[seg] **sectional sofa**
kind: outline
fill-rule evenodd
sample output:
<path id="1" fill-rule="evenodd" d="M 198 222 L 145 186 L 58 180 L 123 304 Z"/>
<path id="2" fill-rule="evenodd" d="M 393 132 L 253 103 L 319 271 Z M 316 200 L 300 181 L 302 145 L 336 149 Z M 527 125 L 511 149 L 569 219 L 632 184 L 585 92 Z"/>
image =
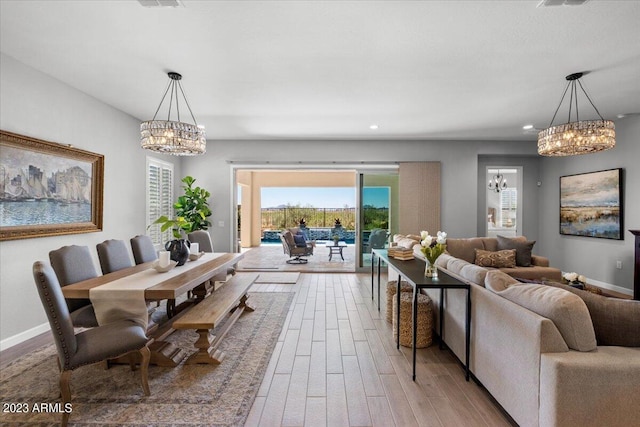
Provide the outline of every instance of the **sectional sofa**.
<path id="1" fill-rule="evenodd" d="M 513 277 L 514 272 L 482 267 L 448 253 L 438 257 L 437 266 L 454 277 L 471 284 L 472 317 L 471 326 L 470 369 L 475 377 L 520 426 L 624 426 L 637 425 L 640 413 L 640 303 L 602 297 L 601 312 L 624 312 L 616 327 L 632 326 L 625 339 L 596 337 L 593 322 L 598 316 L 592 316 L 581 297 L 566 290 L 544 284 L 522 283 Z M 460 360 L 464 360 L 466 291 L 461 290 L 447 290 L 444 299 L 444 341 Z M 425 290 L 437 308 L 441 304 L 438 290 Z M 539 270 L 545 278 L 558 279 L 550 270 Z M 449 239 L 447 243 L 455 254 L 456 245 Z M 436 319 L 436 329 L 440 319 Z"/>
<path id="2" fill-rule="evenodd" d="M 531 253 L 535 242 L 530 242 L 523 236 L 515 238 L 492 237 L 458 238 L 447 239 L 446 253 L 474 265 L 477 251 L 497 253 L 501 250 L 520 250 L 524 252 L 519 260 L 516 254 L 515 265 L 494 267 L 489 266 L 484 268 L 491 269 L 496 268 L 513 277 L 532 280 L 549 280 L 560 281 L 562 277 L 561 269 L 550 267 L 548 258 Z M 416 235 L 403 235 L 395 234 L 392 245 L 413 248 L 416 256 L 421 257 L 419 241 L 420 237 Z"/>

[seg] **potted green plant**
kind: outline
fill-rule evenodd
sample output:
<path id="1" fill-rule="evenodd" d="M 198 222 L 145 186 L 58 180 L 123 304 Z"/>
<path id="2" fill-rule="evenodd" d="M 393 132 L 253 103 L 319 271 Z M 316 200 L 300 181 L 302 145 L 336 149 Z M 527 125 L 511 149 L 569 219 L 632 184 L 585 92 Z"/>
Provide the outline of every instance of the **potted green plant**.
<path id="1" fill-rule="evenodd" d="M 188 233 L 197 230 L 207 230 L 211 224 L 208 218 L 212 213 L 207 200 L 210 196 L 210 192 L 202 188 L 193 186 L 196 180 L 192 176 L 187 176 L 181 180 L 185 184 L 183 187 L 185 194 L 179 197 L 173 206 L 176 211 L 177 217 L 182 217 L 190 224 L 189 228 L 184 230 Z"/>
<path id="2" fill-rule="evenodd" d="M 190 245 L 189 241 L 184 238 L 184 234 L 192 232 L 196 230 L 206 230 L 211 224 L 207 218 L 213 213 L 208 205 L 207 199 L 210 195 L 209 192 L 199 187 L 193 187 L 195 180 L 192 176 L 187 176 L 181 180 L 185 184 L 183 187 L 185 194 L 179 197 L 173 206 L 176 211 L 176 215 L 175 219 L 164 216 L 159 217 L 153 224 L 160 224 L 162 233 L 171 228 L 175 240 L 165 242 L 165 249 L 171 253 L 170 258 L 177 262 L 179 266 L 184 264 L 190 255 L 189 249 Z"/>
<path id="3" fill-rule="evenodd" d="M 164 232 L 171 228 L 173 236 L 177 239 L 183 239 L 183 231 L 187 233 L 191 231 L 191 224 L 183 217 L 177 216 L 175 220 L 163 215 L 157 219 L 149 226 L 157 224 L 161 224 L 160 232 Z"/>
<path id="4" fill-rule="evenodd" d="M 190 244 L 183 236 L 183 232 L 189 232 L 191 228 L 191 224 L 183 217 L 179 216 L 174 219 L 172 219 L 166 216 L 160 216 L 152 225 L 161 223 L 161 231 L 164 232 L 170 228 L 172 229 L 172 233 L 175 238 L 174 240 L 167 241 L 165 244 L 165 249 L 170 252 L 170 257 L 172 260 L 177 262 L 177 266 L 183 265 L 189 257 L 190 253 L 189 249 Z"/>

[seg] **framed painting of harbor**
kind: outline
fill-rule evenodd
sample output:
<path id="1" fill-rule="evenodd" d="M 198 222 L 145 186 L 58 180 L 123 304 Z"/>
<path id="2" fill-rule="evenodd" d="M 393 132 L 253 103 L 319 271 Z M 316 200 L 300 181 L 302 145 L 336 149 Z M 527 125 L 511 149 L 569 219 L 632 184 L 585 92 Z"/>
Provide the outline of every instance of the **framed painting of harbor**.
<path id="1" fill-rule="evenodd" d="M 104 156 L 65 145 L 41 140 L 0 130 L 0 240 L 10 240 L 69 234 L 102 231 Z"/>
<path id="2" fill-rule="evenodd" d="M 624 239 L 623 230 L 623 168 L 606 170 L 560 177 L 560 234 L 622 240 Z"/>

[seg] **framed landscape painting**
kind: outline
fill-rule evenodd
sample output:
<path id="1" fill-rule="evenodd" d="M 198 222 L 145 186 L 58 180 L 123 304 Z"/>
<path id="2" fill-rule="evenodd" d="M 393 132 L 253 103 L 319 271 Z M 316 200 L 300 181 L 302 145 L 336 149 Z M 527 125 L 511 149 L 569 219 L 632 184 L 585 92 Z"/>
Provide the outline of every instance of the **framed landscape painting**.
<path id="1" fill-rule="evenodd" d="M 9 240 L 99 231 L 102 227 L 104 156 L 68 146 L 24 136 L 0 130 L 0 240 Z"/>
<path id="2" fill-rule="evenodd" d="M 623 240 L 623 223 L 622 176 L 624 171 L 620 168 L 614 169 L 560 177 L 560 234 Z"/>

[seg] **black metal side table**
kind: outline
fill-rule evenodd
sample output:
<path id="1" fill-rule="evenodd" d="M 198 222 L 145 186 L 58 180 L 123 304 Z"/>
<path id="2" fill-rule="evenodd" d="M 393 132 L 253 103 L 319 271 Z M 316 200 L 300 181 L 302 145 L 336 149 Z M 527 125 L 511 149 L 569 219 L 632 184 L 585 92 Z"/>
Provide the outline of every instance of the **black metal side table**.
<path id="1" fill-rule="evenodd" d="M 402 261 L 389 257 L 386 249 L 372 249 L 372 271 L 371 282 L 373 299 L 374 277 L 374 258 L 378 256 L 378 309 L 380 305 L 380 277 L 381 261 L 385 262 L 399 273 L 397 284 L 397 294 L 400 295 L 400 285 L 403 277 L 413 288 L 412 321 L 413 338 L 412 343 L 412 377 L 415 382 L 416 375 L 416 347 L 417 325 L 417 295 L 420 289 L 440 289 L 439 324 L 440 347 L 442 350 L 444 317 L 444 290 L 449 289 L 465 289 L 467 293 L 465 331 L 465 377 L 469 382 L 470 374 L 469 361 L 470 345 L 471 300 L 470 295 L 471 290 L 470 285 L 455 278 L 440 270 L 438 278 L 429 278 L 424 276 L 425 264 L 423 260 L 417 259 Z M 397 301 L 396 320 L 398 326 L 400 323 L 400 301 L 398 297 Z M 398 332 L 396 343 L 398 350 L 400 346 Z"/>

